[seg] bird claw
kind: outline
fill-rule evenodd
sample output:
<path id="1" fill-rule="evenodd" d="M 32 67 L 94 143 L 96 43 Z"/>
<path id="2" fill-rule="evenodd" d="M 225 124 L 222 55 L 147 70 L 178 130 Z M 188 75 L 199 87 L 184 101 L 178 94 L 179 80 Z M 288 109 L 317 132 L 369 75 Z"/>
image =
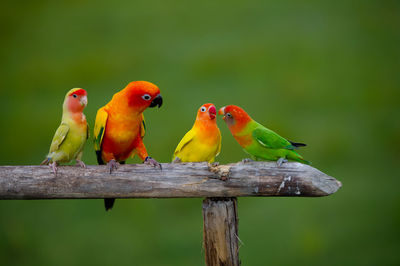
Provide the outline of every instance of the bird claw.
<path id="1" fill-rule="evenodd" d="M 82 168 L 86 168 L 86 164 L 82 161 L 77 159 L 76 161 L 76 165 L 82 167 Z"/>
<path id="2" fill-rule="evenodd" d="M 242 163 L 247 163 L 255 161 L 249 158 L 244 158 L 243 160 L 242 158 Z"/>
<path id="3" fill-rule="evenodd" d="M 114 159 L 110 160 L 107 164 L 107 165 L 109 169 L 109 173 L 111 174 L 113 170 L 117 170 L 117 169 L 119 165 L 119 163 L 115 160 Z"/>
<path id="4" fill-rule="evenodd" d="M 49 163 L 49 166 L 52 170 L 56 178 L 57 174 L 57 163 L 55 162 L 51 162 L 53 163 Z"/>
<path id="5" fill-rule="evenodd" d="M 289 161 L 283 157 L 282 157 L 278 159 L 277 162 L 276 161 L 278 167 L 281 167 L 283 163 L 287 163 Z"/>
<path id="6" fill-rule="evenodd" d="M 149 156 L 147 156 L 144 161 L 143 163 L 146 164 L 150 165 L 154 167 L 159 167 L 161 171 L 162 169 L 162 168 L 161 164 L 156 161 L 156 160 Z"/>
<path id="7" fill-rule="evenodd" d="M 175 158 L 172 163 L 181 163 L 182 162 L 180 158 L 179 157 L 175 157 Z"/>
<path id="8" fill-rule="evenodd" d="M 213 167 L 215 167 L 219 166 L 220 163 L 218 162 L 215 162 L 211 163 L 212 168 Z"/>

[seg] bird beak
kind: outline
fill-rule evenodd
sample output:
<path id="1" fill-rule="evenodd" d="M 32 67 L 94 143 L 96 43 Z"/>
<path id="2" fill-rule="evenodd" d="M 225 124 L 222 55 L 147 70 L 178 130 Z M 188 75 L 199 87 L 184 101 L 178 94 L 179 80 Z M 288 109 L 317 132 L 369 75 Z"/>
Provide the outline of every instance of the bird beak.
<path id="1" fill-rule="evenodd" d="M 225 120 L 225 107 L 221 107 L 223 108 L 220 108 L 218 113 L 219 115 L 223 115 L 223 119 Z"/>
<path id="2" fill-rule="evenodd" d="M 210 105 L 208 112 L 211 120 L 214 119 L 215 119 L 216 115 L 216 109 L 214 105 L 212 105 L 211 107 Z"/>
<path id="3" fill-rule="evenodd" d="M 81 96 L 80 102 L 82 106 L 86 106 L 88 102 L 87 97 L 88 96 L 83 96 L 82 98 Z"/>
<path id="4" fill-rule="evenodd" d="M 149 107 L 153 107 L 158 106 L 158 108 L 162 106 L 163 100 L 160 94 L 158 94 L 153 100 L 150 105 Z"/>

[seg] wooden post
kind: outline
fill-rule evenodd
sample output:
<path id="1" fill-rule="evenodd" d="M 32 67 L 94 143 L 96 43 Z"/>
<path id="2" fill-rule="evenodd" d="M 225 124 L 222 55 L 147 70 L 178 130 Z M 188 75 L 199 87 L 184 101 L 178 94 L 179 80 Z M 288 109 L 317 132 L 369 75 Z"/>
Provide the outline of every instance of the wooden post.
<path id="1" fill-rule="evenodd" d="M 205 253 L 206 266 L 239 266 L 240 262 L 238 254 L 238 227 L 237 204 L 237 198 L 206 198 L 203 202 L 202 206 L 204 226 L 203 227 L 203 241 Z"/>

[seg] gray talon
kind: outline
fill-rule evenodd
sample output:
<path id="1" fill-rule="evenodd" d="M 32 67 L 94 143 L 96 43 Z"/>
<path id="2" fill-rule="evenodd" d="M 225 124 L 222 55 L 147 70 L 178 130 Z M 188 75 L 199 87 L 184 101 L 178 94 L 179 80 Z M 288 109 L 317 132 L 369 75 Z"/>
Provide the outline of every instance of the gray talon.
<path id="1" fill-rule="evenodd" d="M 149 156 L 145 158 L 144 163 L 145 164 L 151 165 L 151 166 L 155 167 L 159 167 L 161 171 L 162 169 L 162 168 L 161 164 L 156 161 L 156 160 L 151 157 L 149 157 Z"/>
<path id="2" fill-rule="evenodd" d="M 113 170 L 116 170 L 118 168 L 119 164 L 116 160 L 113 159 L 111 160 L 107 163 L 107 165 L 109 169 L 109 173 L 111 174 Z"/>
<path id="3" fill-rule="evenodd" d="M 281 167 L 283 163 L 287 163 L 289 161 L 283 157 L 282 157 L 278 159 L 277 162 L 276 161 L 278 167 Z"/>
<path id="4" fill-rule="evenodd" d="M 241 160 L 243 161 L 241 162 L 246 163 L 252 162 L 255 161 L 249 158 L 245 158 Z"/>
<path id="5" fill-rule="evenodd" d="M 172 163 L 181 163 L 181 159 L 179 157 L 175 157 L 175 158 Z"/>
<path id="6" fill-rule="evenodd" d="M 80 160 L 76 160 L 76 165 L 82 167 L 82 168 L 86 168 L 86 166 L 84 162 Z"/>
<path id="7" fill-rule="evenodd" d="M 57 175 L 57 163 L 55 162 L 51 163 L 49 163 L 49 165 L 53 172 L 56 177 Z"/>

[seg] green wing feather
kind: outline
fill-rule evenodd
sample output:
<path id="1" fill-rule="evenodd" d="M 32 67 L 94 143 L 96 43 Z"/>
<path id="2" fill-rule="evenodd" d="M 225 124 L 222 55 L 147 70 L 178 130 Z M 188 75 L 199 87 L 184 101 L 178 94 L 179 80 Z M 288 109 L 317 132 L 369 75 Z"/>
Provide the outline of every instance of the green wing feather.
<path id="1" fill-rule="evenodd" d="M 61 124 L 56 131 L 56 132 L 53 138 L 50 148 L 50 153 L 57 151 L 65 139 L 69 131 L 69 126 L 65 123 L 61 123 Z"/>
<path id="2" fill-rule="evenodd" d="M 268 129 L 262 126 L 260 126 L 253 131 L 252 136 L 263 146 L 267 148 L 274 149 L 284 149 L 293 150 L 297 148 L 294 146 L 287 140 L 271 130 Z"/>

